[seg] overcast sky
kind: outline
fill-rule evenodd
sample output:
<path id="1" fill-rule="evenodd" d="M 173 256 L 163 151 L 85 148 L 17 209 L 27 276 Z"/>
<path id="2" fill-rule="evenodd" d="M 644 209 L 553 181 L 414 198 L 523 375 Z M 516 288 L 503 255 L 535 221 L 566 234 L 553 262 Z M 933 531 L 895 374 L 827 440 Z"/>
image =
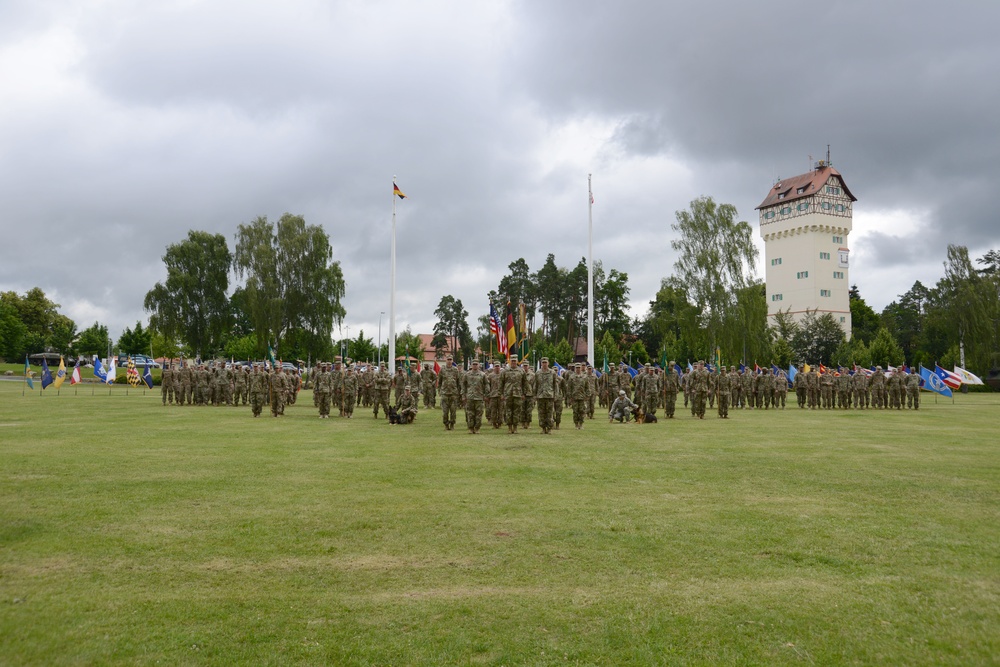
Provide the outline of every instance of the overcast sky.
<path id="1" fill-rule="evenodd" d="M 878 312 L 917 280 L 931 285 L 941 277 L 947 242 L 967 245 L 974 258 L 1000 246 L 996 188 L 1000 181 L 1000 2 L 844 1 L 835 3 L 531 0 L 526 2 L 161 0 L 0 0 L 0 221 L 3 243 L 0 291 L 41 287 L 82 329 L 99 320 L 115 335 L 147 316 L 142 307 L 144 294 L 166 275 L 161 256 L 192 229 L 224 234 L 233 248 L 237 226 L 263 214 L 273 221 L 288 211 L 326 228 L 346 278 L 344 334 L 376 336 L 381 311 L 383 341 L 388 330 L 391 177 L 410 198 L 398 203 L 397 328 L 430 333 L 438 300 L 448 293 L 464 301 L 472 328 L 510 262 L 522 256 L 535 271 L 551 251 L 560 266 L 573 267 L 587 251 L 587 174 L 593 173 L 595 259 L 629 274 L 633 316 L 642 315 L 676 259 L 670 245 L 674 213 L 702 194 L 734 205 L 759 234 L 755 210 L 777 178 L 801 174 L 831 146 L 832 160 L 857 198 L 849 278 Z"/>

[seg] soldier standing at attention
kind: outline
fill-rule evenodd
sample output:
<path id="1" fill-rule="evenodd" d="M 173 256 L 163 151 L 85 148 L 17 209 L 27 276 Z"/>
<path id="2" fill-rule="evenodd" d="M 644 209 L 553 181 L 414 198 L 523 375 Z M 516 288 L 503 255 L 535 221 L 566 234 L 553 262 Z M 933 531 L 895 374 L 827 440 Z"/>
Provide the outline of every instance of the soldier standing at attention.
<path id="1" fill-rule="evenodd" d="M 473 359 L 471 369 L 462 376 L 462 395 L 465 401 L 465 410 L 467 426 L 470 434 L 478 434 L 481 428 L 484 405 L 484 401 L 488 391 L 487 382 L 487 376 L 480 369 L 478 359 Z"/>
<path id="2" fill-rule="evenodd" d="M 575 426 L 578 430 L 582 429 L 587 409 L 590 396 L 590 386 L 583 372 L 583 363 L 576 363 L 575 370 L 567 395 L 571 397 L 573 405 L 573 418 Z"/>
<path id="3" fill-rule="evenodd" d="M 799 364 L 793 382 L 793 388 L 795 392 L 798 406 L 800 409 L 804 409 L 806 405 L 806 392 L 807 394 L 806 384 L 807 378 L 802 364 Z"/>
<path id="4" fill-rule="evenodd" d="M 872 398 L 872 407 L 882 409 L 886 408 L 885 399 L 885 376 L 881 366 L 876 366 L 876 369 L 870 379 L 870 383 Z"/>
<path id="5" fill-rule="evenodd" d="M 455 425 L 461 392 L 461 372 L 453 362 L 453 356 L 449 354 L 445 360 L 445 364 L 438 377 L 438 387 L 441 395 L 442 403 L 441 407 L 442 413 L 442 422 L 447 430 L 453 430 Z"/>
<path id="6" fill-rule="evenodd" d="M 643 370 L 644 372 L 636 376 L 636 394 L 637 402 L 642 408 L 645 415 L 650 415 L 655 416 L 659 394 L 657 378 L 654 373 L 654 370 L 651 364 L 646 363 Z"/>
<path id="7" fill-rule="evenodd" d="M 394 396 L 394 401 L 393 405 L 398 408 L 405 387 L 408 386 L 408 379 L 406 371 L 402 363 L 400 363 L 393 378 L 392 385 Z"/>
<path id="8" fill-rule="evenodd" d="M 507 425 L 509 434 L 516 434 L 518 425 L 520 419 L 521 403 L 524 393 L 525 376 L 517 364 L 518 355 L 510 355 L 509 366 L 502 371 L 500 377 L 500 385 L 501 393 L 504 403 L 504 420 Z"/>
<path id="9" fill-rule="evenodd" d="M 353 367 L 348 367 L 343 380 L 343 416 L 348 419 L 352 419 L 354 409 L 357 399 L 359 388 L 359 381 Z"/>
<path id="10" fill-rule="evenodd" d="M 435 392 L 437 376 L 431 368 L 430 365 L 425 363 L 419 375 L 419 379 L 423 398 L 423 408 L 428 409 L 436 407 L 436 396 Z"/>
<path id="11" fill-rule="evenodd" d="M 553 412 L 555 397 L 558 390 L 557 386 L 559 381 L 557 372 L 549 368 L 549 361 L 547 357 L 543 357 L 540 362 L 542 367 L 533 375 L 533 391 L 538 408 L 539 425 L 543 434 L 550 434 L 554 424 Z"/>
<path id="12" fill-rule="evenodd" d="M 494 362 L 488 375 L 488 396 L 486 404 L 487 408 L 487 419 L 492 425 L 494 429 L 499 429 L 502 423 L 503 418 L 502 405 L 502 399 L 500 383 L 500 374 L 502 369 L 499 363 Z"/>
<path id="13" fill-rule="evenodd" d="M 691 373 L 691 378 L 689 384 L 693 390 L 692 405 L 692 412 L 693 416 L 700 419 L 704 419 L 708 390 L 708 373 L 705 367 L 705 361 L 699 360 L 696 367 Z"/>
<path id="14" fill-rule="evenodd" d="M 846 368 L 842 367 L 838 367 L 839 376 L 837 378 L 838 408 L 847 409 L 851 406 L 851 390 L 852 380 Z"/>
<path id="15" fill-rule="evenodd" d="M 718 404 L 718 416 L 721 418 L 728 418 L 728 411 L 731 394 L 731 376 L 723 365 L 720 370 L 717 380 Z"/>
<path id="16" fill-rule="evenodd" d="M 390 389 L 392 384 L 392 378 L 387 371 L 385 362 L 381 362 L 380 367 L 374 378 L 374 408 L 373 412 L 374 418 L 378 418 L 379 407 L 381 406 L 388 419 Z"/>
<path id="17" fill-rule="evenodd" d="M 904 387 L 903 378 L 903 372 L 898 367 L 887 379 L 888 388 L 889 390 L 890 408 L 894 408 L 898 410 L 902 408 Z"/>
<path id="18" fill-rule="evenodd" d="M 283 413 L 286 388 L 284 382 L 283 369 L 278 365 L 273 372 L 269 375 L 269 388 L 270 406 L 273 417 L 277 417 Z"/>
<path id="19" fill-rule="evenodd" d="M 708 409 L 715 409 L 715 402 L 718 391 L 718 370 L 715 366 L 708 370 L 708 392 L 707 396 L 708 400 Z"/>
<path id="20" fill-rule="evenodd" d="M 594 419 L 596 398 L 598 389 L 597 384 L 597 379 L 594 368 L 588 365 L 585 372 L 586 382 L 588 383 L 589 393 L 587 400 L 587 419 Z"/>
<path id="21" fill-rule="evenodd" d="M 535 373 L 531 370 L 529 361 L 526 359 L 522 361 L 522 372 L 525 374 L 524 395 L 522 399 L 520 420 L 521 426 L 525 430 L 529 428 L 532 422 L 532 415 L 534 407 L 534 377 Z"/>
<path id="22" fill-rule="evenodd" d="M 788 386 L 787 375 L 782 371 L 775 375 L 774 380 L 774 406 L 777 410 L 779 406 L 783 410 L 785 409 Z"/>
<path id="23" fill-rule="evenodd" d="M 907 408 L 916 410 L 919 409 L 920 395 L 919 397 L 920 383 L 920 379 L 919 374 L 911 372 L 905 375 L 904 383 L 907 399 Z"/>
<path id="24" fill-rule="evenodd" d="M 254 364 L 253 369 L 249 377 L 249 396 L 253 417 L 259 417 L 262 411 L 263 406 L 267 398 L 267 376 L 261 372 L 259 365 Z"/>
<path id="25" fill-rule="evenodd" d="M 313 386 L 314 396 L 319 412 L 319 418 L 324 419 L 329 418 L 330 409 L 331 385 L 331 379 L 327 363 L 321 363 L 312 375 L 311 382 Z"/>
<path id="26" fill-rule="evenodd" d="M 664 376 L 664 406 L 666 418 L 670 419 L 674 418 L 676 405 L 677 395 L 680 387 L 679 376 L 675 362 L 671 360 L 668 364 L 667 370 Z"/>
<path id="27" fill-rule="evenodd" d="M 327 374 L 328 392 L 330 404 L 338 409 L 338 416 L 344 417 L 344 405 L 343 380 L 345 375 L 341 362 L 335 361 L 332 370 L 329 370 L 329 366 L 325 365 L 327 369 Z M 329 414 L 329 407 L 326 413 Z"/>
<path id="28" fill-rule="evenodd" d="M 165 407 L 168 403 L 168 397 L 170 404 L 173 404 L 173 371 L 169 362 L 164 364 L 161 376 L 161 389 L 162 403 Z"/>
<path id="29" fill-rule="evenodd" d="M 753 371 L 749 367 L 745 367 L 740 379 L 741 389 L 741 402 L 743 409 L 754 409 L 753 386 Z"/>

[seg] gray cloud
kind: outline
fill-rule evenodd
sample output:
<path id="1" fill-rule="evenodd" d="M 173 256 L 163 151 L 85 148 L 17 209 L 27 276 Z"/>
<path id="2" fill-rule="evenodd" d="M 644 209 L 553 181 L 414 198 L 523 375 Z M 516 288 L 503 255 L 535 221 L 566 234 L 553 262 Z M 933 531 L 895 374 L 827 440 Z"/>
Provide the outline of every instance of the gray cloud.
<path id="1" fill-rule="evenodd" d="M 877 309 L 898 294 L 880 269 L 897 265 L 908 283 L 920 277 L 914 256 L 943 256 L 947 241 L 982 249 L 1000 246 L 1000 233 L 990 207 L 1000 164 L 999 89 L 990 84 L 1000 64 L 1000 49 L 987 33 L 1000 9 L 976 5 L 976 22 L 959 6 L 856 2 L 792 13 L 780 3 L 673 6 L 655 2 L 515 3 L 476 8 L 444 1 L 413 7 L 405 3 L 337 4 L 304 0 L 275 7 L 264 3 L 54 3 L 14 3 L 0 30 L 0 63 L 0 183 L 5 241 L 15 252 L 0 268 L 0 290 L 39 287 L 54 293 L 82 327 L 102 318 L 116 332 L 142 318 L 142 296 L 164 273 L 159 257 L 192 228 L 225 234 L 232 243 L 238 224 L 291 211 L 328 230 L 347 279 L 348 326 L 375 336 L 379 311 L 388 311 L 390 180 L 394 173 L 410 198 L 398 203 L 398 326 L 428 331 L 440 296 L 453 293 L 476 318 L 510 262 L 522 255 L 535 270 L 551 251 L 562 266 L 572 266 L 586 251 L 586 175 L 595 173 L 595 258 L 629 274 L 639 315 L 675 261 L 669 238 L 674 212 L 704 193 L 737 206 L 743 218 L 755 223 L 754 210 L 775 178 L 800 173 L 832 143 L 834 161 L 858 198 L 857 215 L 910 209 L 921 213 L 921 226 L 857 233 L 851 277 Z"/>

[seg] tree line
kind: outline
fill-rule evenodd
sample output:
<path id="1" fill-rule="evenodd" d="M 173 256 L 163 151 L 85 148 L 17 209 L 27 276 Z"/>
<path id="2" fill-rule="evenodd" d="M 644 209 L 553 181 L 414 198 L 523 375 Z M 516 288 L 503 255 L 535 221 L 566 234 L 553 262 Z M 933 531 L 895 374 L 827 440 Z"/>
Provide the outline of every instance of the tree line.
<path id="1" fill-rule="evenodd" d="M 736 208 L 703 196 L 675 215 L 673 248 L 679 252 L 671 274 L 664 277 L 645 314 L 630 318 L 628 273 L 594 263 L 595 364 L 623 362 L 636 363 L 714 359 L 717 350 L 724 363 L 774 363 L 783 367 L 798 361 L 836 365 L 959 365 L 963 352 L 969 369 L 981 373 L 1000 366 L 1000 252 L 992 250 L 973 261 L 964 246 L 948 245 L 943 277 L 931 288 L 918 281 L 878 314 L 867 304 L 855 285 L 850 292 L 852 335 L 848 339 L 832 315 L 813 313 L 797 322 L 785 314 L 768 319 L 765 284 L 753 274 L 758 255 L 749 223 L 738 220 Z M 123 332 L 114 351 L 165 356 L 263 358 L 271 345 L 284 359 L 328 359 L 343 353 L 357 359 L 387 358 L 388 340 L 379 346 L 361 330 L 354 338 L 332 341 L 333 326 L 342 323 L 345 281 L 325 231 L 287 213 L 274 223 L 263 217 L 238 227 L 233 251 L 222 235 L 191 230 L 186 239 L 167 247 L 163 258 L 168 277 L 148 291 L 143 305 L 150 314 L 147 328 L 140 322 Z M 487 299 L 495 305 L 505 325 L 510 312 L 518 324 L 518 342 L 526 341 L 535 358 L 546 356 L 567 364 L 577 354 L 576 342 L 587 337 L 587 266 L 584 257 L 571 266 L 559 266 L 553 253 L 534 271 L 522 257 L 514 260 L 480 306 L 475 332 L 469 326 L 469 310 L 453 295 L 442 296 L 434 312 L 433 346 L 440 352 L 451 350 L 461 362 L 475 355 L 497 356 L 495 340 L 490 331 Z M 49 348 L 68 353 L 105 354 L 111 343 L 106 326 L 97 322 L 81 332 L 38 287 L 24 294 L 0 293 L 0 355 L 9 361 Z M 420 340 L 408 327 L 397 334 L 396 349 L 401 356 L 423 358 Z M 229 293 L 231 276 L 243 283 Z"/>

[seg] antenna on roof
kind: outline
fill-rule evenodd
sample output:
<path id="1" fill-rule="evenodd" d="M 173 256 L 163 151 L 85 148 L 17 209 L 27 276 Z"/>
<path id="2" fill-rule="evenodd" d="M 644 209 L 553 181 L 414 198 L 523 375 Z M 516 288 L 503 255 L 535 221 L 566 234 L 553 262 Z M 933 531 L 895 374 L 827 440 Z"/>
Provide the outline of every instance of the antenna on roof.
<path id="1" fill-rule="evenodd" d="M 828 166 L 832 166 L 830 155 L 830 144 L 828 144 L 827 147 L 827 155 L 826 162 Z"/>

